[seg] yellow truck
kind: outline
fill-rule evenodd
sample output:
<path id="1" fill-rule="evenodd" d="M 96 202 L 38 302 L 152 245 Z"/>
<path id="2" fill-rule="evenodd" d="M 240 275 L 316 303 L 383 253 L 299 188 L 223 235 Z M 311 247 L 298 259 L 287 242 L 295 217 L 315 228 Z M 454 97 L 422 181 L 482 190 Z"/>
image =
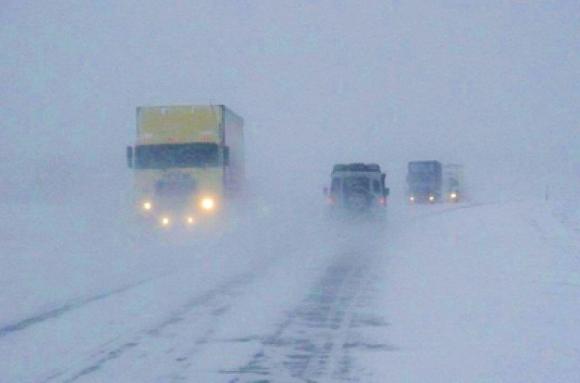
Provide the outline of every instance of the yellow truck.
<path id="1" fill-rule="evenodd" d="M 244 180 L 243 119 L 223 105 L 189 105 L 185 106 L 150 106 L 137 108 L 137 130 L 135 145 L 127 147 L 127 165 L 134 170 L 134 185 L 136 210 L 143 220 L 157 226 L 167 228 L 179 226 L 192 226 L 213 220 L 216 216 L 221 215 L 242 192 Z"/>

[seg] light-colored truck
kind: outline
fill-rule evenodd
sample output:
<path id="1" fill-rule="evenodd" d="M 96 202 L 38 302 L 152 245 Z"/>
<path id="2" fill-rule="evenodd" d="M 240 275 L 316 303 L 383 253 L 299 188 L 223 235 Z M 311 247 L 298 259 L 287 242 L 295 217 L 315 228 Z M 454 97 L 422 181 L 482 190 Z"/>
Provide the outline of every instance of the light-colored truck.
<path id="1" fill-rule="evenodd" d="M 244 182 L 243 119 L 223 105 L 187 105 L 183 106 L 150 106 L 137 108 L 137 128 L 135 145 L 127 147 L 127 165 L 134 170 L 134 197 L 137 211 L 144 220 L 161 227 L 191 226 L 211 220 L 225 211 L 230 203 L 242 193 Z"/>
<path id="2" fill-rule="evenodd" d="M 445 197 L 449 202 L 458 202 L 464 199 L 464 189 L 463 170 L 463 166 L 458 164 L 445 164 L 443 168 L 443 189 Z"/>

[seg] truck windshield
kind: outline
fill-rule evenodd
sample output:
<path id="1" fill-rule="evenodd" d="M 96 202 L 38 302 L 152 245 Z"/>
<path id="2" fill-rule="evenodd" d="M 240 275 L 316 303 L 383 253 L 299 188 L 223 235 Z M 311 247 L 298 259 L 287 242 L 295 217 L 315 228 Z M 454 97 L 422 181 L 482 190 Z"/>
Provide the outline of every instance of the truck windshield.
<path id="1" fill-rule="evenodd" d="M 407 177 L 407 181 L 410 183 L 432 183 L 437 181 L 437 176 L 435 173 L 423 172 L 411 172 Z"/>
<path id="2" fill-rule="evenodd" d="M 431 173 L 436 171 L 436 166 L 434 163 L 428 162 L 419 162 L 415 163 L 410 163 L 409 166 L 409 171 L 413 173 Z"/>
<path id="3" fill-rule="evenodd" d="M 172 144 L 142 145 L 136 146 L 135 161 L 136 168 L 141 169 L 154 169 L 177 168 L 200 167 L 212 167 L 219 166 L 218 145 L 214 143 L 192 143 L 188 144 Z"/>

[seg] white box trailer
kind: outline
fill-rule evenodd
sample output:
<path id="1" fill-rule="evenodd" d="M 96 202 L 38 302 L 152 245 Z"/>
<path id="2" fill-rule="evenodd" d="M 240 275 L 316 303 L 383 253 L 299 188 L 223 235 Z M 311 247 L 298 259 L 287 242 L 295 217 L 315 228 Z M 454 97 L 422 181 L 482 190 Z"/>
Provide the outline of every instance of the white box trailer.
<path id="1" fill-rule="evenodd" d="M 464 182 L 463 165 L 457 164 L 445 164 L 443 168 L 443 194 L 445 199 L 450 202 L 457 202 L 464 199 L 465 194 L 464 187 Z"/>

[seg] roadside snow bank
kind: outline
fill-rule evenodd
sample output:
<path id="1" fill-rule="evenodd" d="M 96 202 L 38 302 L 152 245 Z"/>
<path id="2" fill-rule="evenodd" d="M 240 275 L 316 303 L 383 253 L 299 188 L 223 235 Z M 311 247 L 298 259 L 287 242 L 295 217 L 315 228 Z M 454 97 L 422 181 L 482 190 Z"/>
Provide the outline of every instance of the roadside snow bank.
<path id="1" fill-rule="evenodd" d="M 381 285 L 384 311 L 391 324 L 383 334 L 397 350 L 386 355 L 370 354 L 367 361 L 369 370 L 378 371 L 379 381 L 429 382 L 576 382 L 580 380 L 580 326 L 580 245 L 562 231 L 562 227 L 545 204 L 523 202 L 517 203 L 478 206 L 439 211 L 425 207 L 423 217 L 415 211 L 402 211 L 396 223 L 396 236 L 391 233 L 390 256 L 385 268 L 391 278 Z"/>

